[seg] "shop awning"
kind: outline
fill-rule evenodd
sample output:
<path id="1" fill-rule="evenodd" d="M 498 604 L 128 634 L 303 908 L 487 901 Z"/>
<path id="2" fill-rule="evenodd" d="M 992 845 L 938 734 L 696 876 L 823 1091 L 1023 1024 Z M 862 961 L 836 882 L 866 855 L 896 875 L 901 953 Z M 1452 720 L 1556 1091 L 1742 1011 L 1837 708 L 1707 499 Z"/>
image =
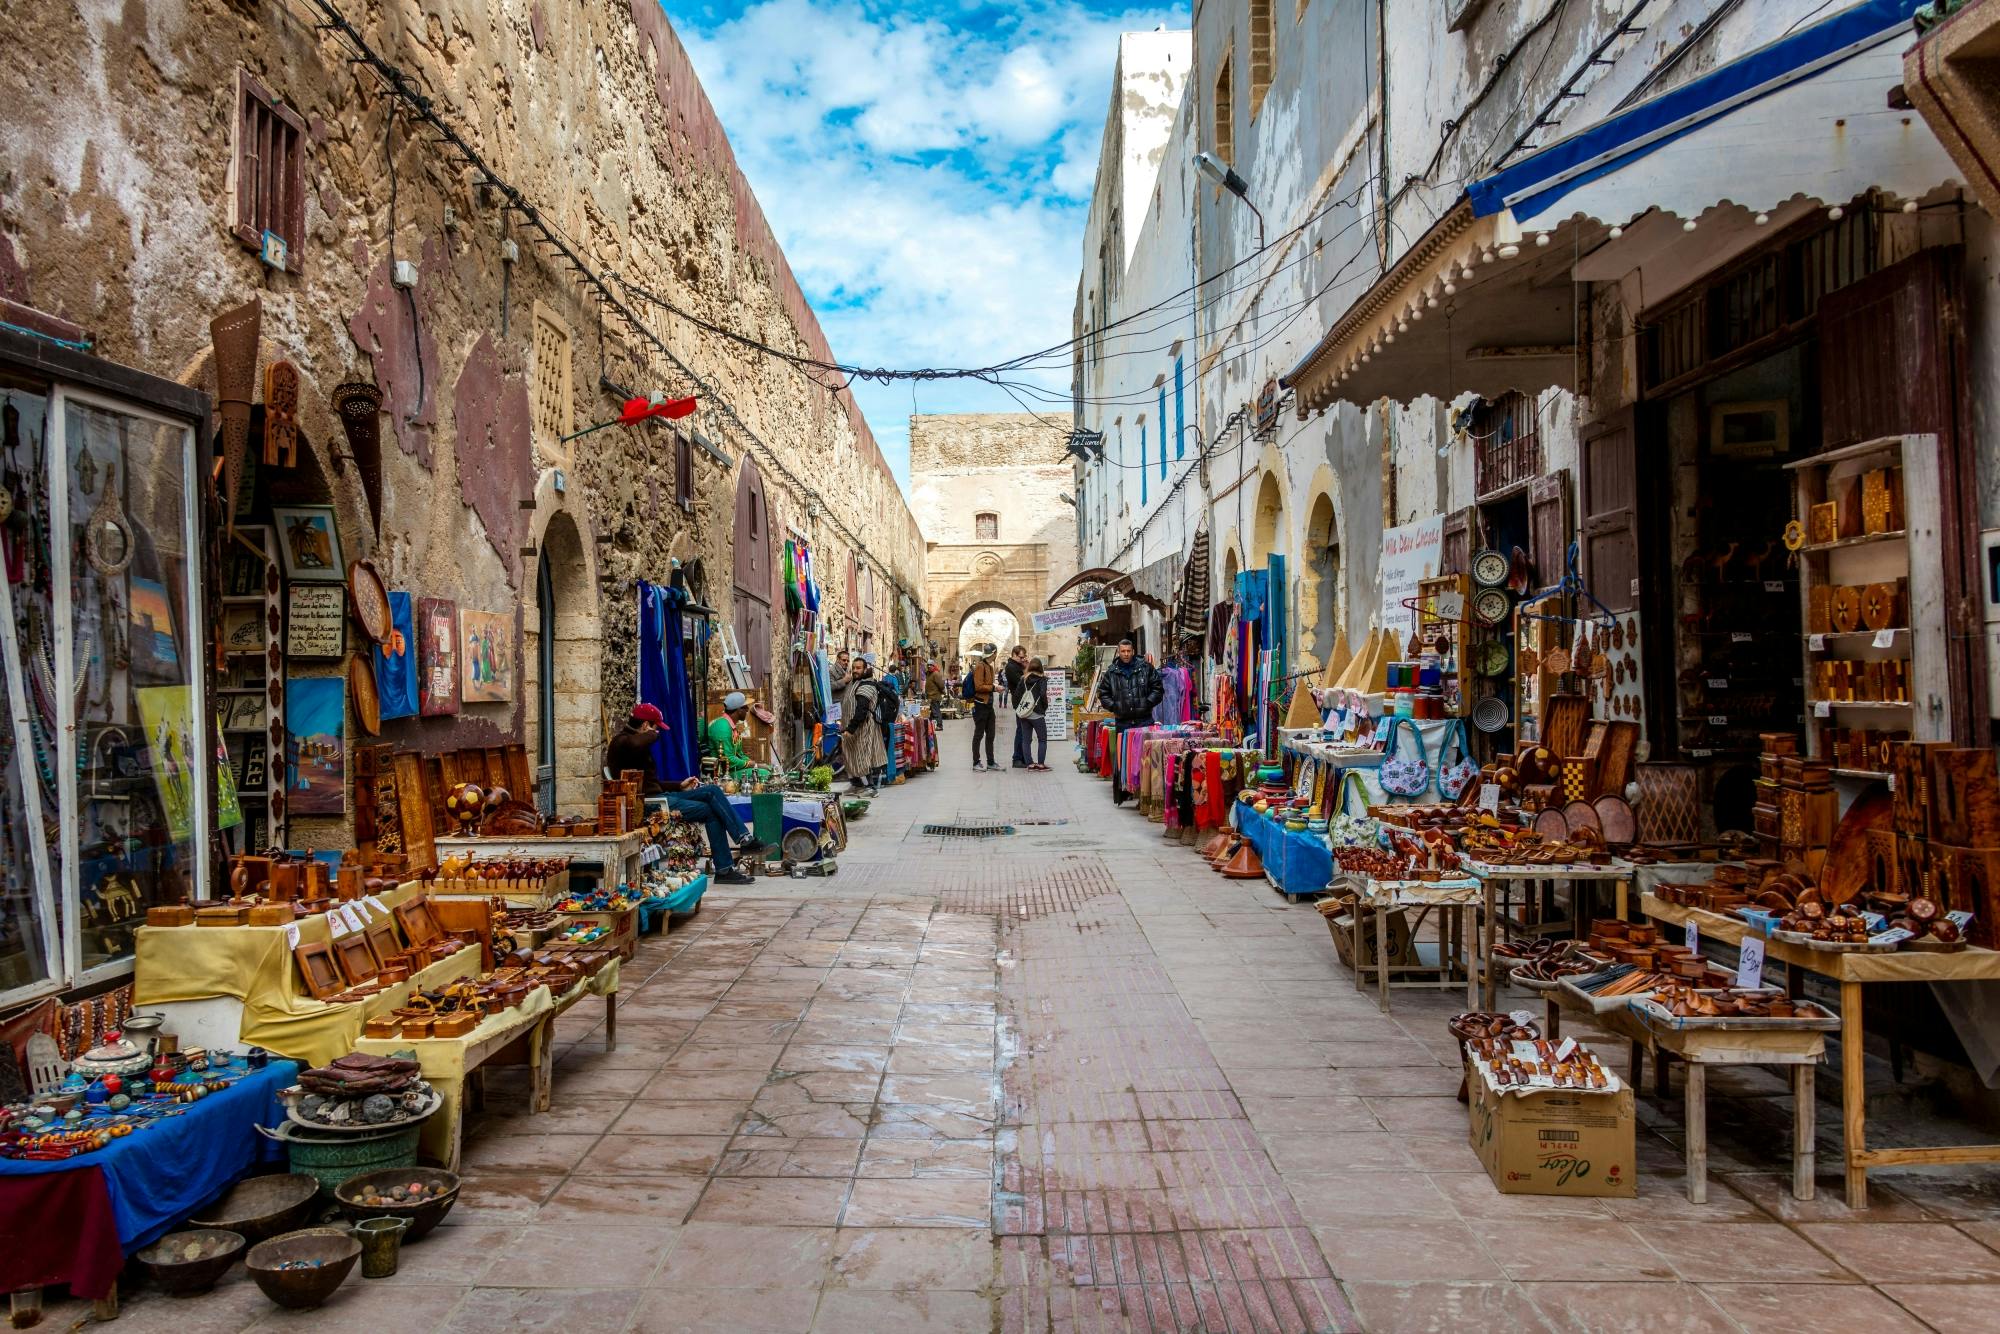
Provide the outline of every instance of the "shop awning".
<path id="1" fill-rule="evenodd" d="M 1106 567 L 1094 567 L 1074 574 L 1049 596 L 1044 607 L 1053 608 L 1064 598 L 1077 589 L 1092 584 L 1101 584 L 1107 594 L 1121 594 L 1162 614 L 1167 610 L 1164 599 L 1156 597 L 1135 585 L 1134 576 Z"/>
<path id="2" fill-rule="evenodd" d="M 1577 264 L 1641 218 L 1700 221 L 1714 210 L 1729 207 L 1747 229 L 1762 217 L 1847 201 L 1873 189 L 1901 199 L 1920 199 L 1960 175 L 1919 117 L 1888 106 L 1917 0 L 1868 0 L 1594 124 L 1470 186 L 1464 198 L 1429 230 L 1286 377 L 1302 416 L 1342 400 L 1353 402 L 1574 387 Z M 1720 260 L 1714 237 L 1688 236 Z"/>

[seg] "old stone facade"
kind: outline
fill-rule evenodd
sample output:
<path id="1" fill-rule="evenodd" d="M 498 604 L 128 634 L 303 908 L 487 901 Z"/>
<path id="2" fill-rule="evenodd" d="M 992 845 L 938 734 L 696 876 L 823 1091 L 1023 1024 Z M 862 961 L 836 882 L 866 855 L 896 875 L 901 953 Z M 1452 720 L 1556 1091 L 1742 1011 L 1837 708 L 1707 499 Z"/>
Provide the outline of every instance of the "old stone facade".
<path id="1" fill-rule="evenodd" d="M 944 646 L 948 656 L 961 651 L 961 632 L 975 613 L 998 608 L 1012 616 L 1015 638 L 1002 644 L 991 636 L 1004 633 L 1005 618 L 981 618 L 978 638 L 996 643 L 1003 654 L 1019 641 L 1051 665 L 1067 665 L 1074 656 L 1077 637 L 1073 630 L 1035 634 L 1029 618 L 1076 569 L 1076 521 L 1065 425 L 1033 414 L 931 414 L 910 418 L 912 504 L 926 544 L 926 601 L 931 610 L 932 638 Z"/>
<path id="2" fill-rule="evenodd" d="M 195 0 L 185 5 L 104 10 L 38 5 L 9 16 L 11 57 L 0 77 L 0 294 L 83 325 L 98 355 L 214 392 L 208 321 L 220 310 L 262 297 L 261 365 L 288 359 L 302 375 L 302 462 L 273 488 L 334 505 L 346 558 L 373 558 L 392 588 L 513 617 L 523 671 L 513 701 L 385 724 L 381 740 L 424 752 L 524 740 L 534 756 L 543 699 L 553 697 L 562 808 L 591 800 L 603 735 L 633 700 L 636 648 L 635 579 L 667 583 L 676 562 L 721 623 L 742 625 L 745 604 L 766 601 L 760 662 L 783 663 L 790 640 L 777 553 L 788 535 L 812 543 L 831 637 L 894 636 L 899 593 L 923 601 L 923 551 L 917 528 L 852 397 L 684 317 L 816 359 L 832 354 L 657 0 L 441 0 L 279 5 Z M 303 124 L 303 229 L 284 270 L 267 266 L 231 232 L 240 75 L 248 74 Z M 327 399 L 335 383 L 372 380 L 385 398 L 378 521 Z M 626 393 L 698 395 L 687 493 L 677 486 L 675 429 L 658 422 L 560 438 L 616 414 Z M 384 91 L 390 69 L 487 163 L 498 186 L 455 157 L 413 102 Z M 554 607 L 553 692 L 543 693 L 538 581 L 546 568 Z M 295 821 L 292 842 L 325 846 L 348 841 L 346 820 Z M 530 208 L 605 285 L 588 282 L 527 224 Z M 384 67 L 356 63 L 356 48 L 320 20 L 347 19 Z M 744 584 L 741 544 L 763 544 L 756 587 Z M 395 262 L 415 264 L 415 286 L 394 285 Z M 754 524 L 737 522 L 755 489 Z"/>

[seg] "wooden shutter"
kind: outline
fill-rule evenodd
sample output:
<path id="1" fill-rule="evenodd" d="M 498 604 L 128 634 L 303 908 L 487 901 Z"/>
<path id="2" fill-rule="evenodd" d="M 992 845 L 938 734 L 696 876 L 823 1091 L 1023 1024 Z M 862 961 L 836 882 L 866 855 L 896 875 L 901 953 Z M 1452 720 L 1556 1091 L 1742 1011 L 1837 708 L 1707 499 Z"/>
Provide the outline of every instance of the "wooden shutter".
<path id="1" fill-rule="evenodd" d="M 1440 560 L 1440 572 L 1446 574 L 1469 574 L 1475 527 L 1475 507 L 1467 507 L 1445 517 L 1442 528 Z"/>
<path id="2" fill-rule="evenodd" d="M 1582 441 L 1582 498 L 1580 523 L 1581 571 L 1589 589 L 1605 607 L 1616 612 L 1638 608 L 1640 571 L 1636 514 L 1637 473 L 1632 412 L 1627 411 L 1585 428 Z M 1537 571 L 1545 583 L 1561 576 L 1560 557 L 1553 572 Z"/>
<path id="3" fill-rule="evenodd" d="M 1530 558 L 1534 565 L 1537 585 L 1546 587 L 1558 581 L 1565 574 L 1567 548 L 1571 538 L 1570 491 L 1569 471 L 1560 469 L 1550 474 L 1532 478 L 1528 492 L 1529 512 Z"/>
<path id="4" fill-rule="evenodd" d="M 694 504 L 693 465 L 693 446 L 691 436 L 686 430 L 675 429 L 673 434 L 674 446 L 675 501 L 684 512 L 691 512 Z"/>
<path id="5" fill-rule="evenodd" d="M 770 608 L 772 569 L 769 517 L 759 469 L 747 455 L 743 458 L 735 504 L 733 543 L 733 617 L 740 652 L 748 659 L 753 678 L 761 682 L 768 679 L 771 654 Z"/>
<path id="6" fill-rule="evenodd" d="M 1961 747 L 1985 743 L 1985 656 L 1980 617 L 1979 533 L 1972 435 L 1961 428 L 1966 383 L 1961 251 L 1955 248 L 1931 248 L 1823 297 L 1819 307 L 1823 441 L 1830 447 L 1891 435 L 1926 433 L 1937 435 L 1939 456 L 1939 528 L 1944 576 L 1948 685 L 1955 706 L 1950 710 L 1952 741 Z"/>
<path id="7" fill-rule="evenodd" d="M 244 247 L 260 251 L 266 229 L 278 235 L 286 244 L 286 267 L 293 272 L 302 271 L 305 209 L 303 166 L 304 122 L 246 70 L 237 69 L 237 110 L 232 147 L 231 178 L 231 230 Z"/>

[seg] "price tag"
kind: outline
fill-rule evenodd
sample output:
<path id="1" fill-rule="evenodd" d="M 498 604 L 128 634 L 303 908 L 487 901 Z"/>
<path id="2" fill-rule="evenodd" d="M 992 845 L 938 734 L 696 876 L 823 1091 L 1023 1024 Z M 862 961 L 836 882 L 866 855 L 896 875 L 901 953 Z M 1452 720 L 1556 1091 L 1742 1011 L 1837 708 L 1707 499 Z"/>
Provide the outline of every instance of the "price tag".
<path id="1" fill-rule="evenodd" d="M 1457 621 L 1463 618 L 1465 607 L 1465 600 L 1463 595 L 1455 591 L 1444 591 L 1437 596 L 1436 611 L 1439 617 L 1448 621 Z"/>
<path id="2" fill-rule="evenodd" d="M 1772 593 L 1784 593 L 1787 589 L 1787 584 L 1782 580 L 1763 580 L 1764 591 Z"/>
<path id="3" fill-rule="evenodd" d="M 1894 928 L 1869 937 L 1869 943 L 1876 945 L 1894 945 L 1913 938 L 1913 932 L 1903 928 Z"/>
<path id="4" fill-rule="evenodd" d="M 1577 1050 L 1577 1043 L 1574 1037 L 1566 1037 L 1555 1051 L 1553 1059 L 1557 1062 L 1565 1061 Z"/>
<path id="5" fill-rule="evenodd" d="M 1962 933 L 1966 932 L 1974 919 L 1974 914 L 1969 911 L 1960 910 L 1946 913 L 1946 917 L 1956 925 Z"/>
<path id="6" fill-rule="evenodd" d="M 1684 946 L 1692 953 L 1700 953 L 1700 929 L 1697 921 L 1691 919 L 1685 923 L 1684 934 Z"/>
<path id="7" fill-rule="evenodd" d="M 1712 714 L 1707 716 L 1707 721 L 1710 726 L 1726 727 L 1730 721 L 1726 715 L 1720 715 Z"/>
<path id="8" fill-rule="evenodd" d="M 330 937 L 337 938 L 349 933 L 350 929 L 343 914 L 338 911 L 329 911 L 326 915 Z"/>
<path id="9" fill-rule="evenodd" d="M 1872 641 L 1872 646 L 1881 649 L 1893 648 L 1897 631 L 1893 628 L 1885 628 L 1876 631 Z"/>
<path id="10" fill-rule="evenodd" d="M 1516 1026 L 1525 1027 L 1535 1022 L 1535 1017 L 1532 1012 L 1522 1009 L 1517 1009 L 1510 1012 L 1509 1017 Z"/>
<path id="11" fill-rule="evenodd" d="M 296 950 L 300 942 L 300 928 L 297 922 L 286 924 L 284 929 L 287 937 L 287 945 L 289 949 Z"/>
<path id="12" fill-rule="evenodd" d="M 1765 943 L 1761 937 L 1745 936 L 1740 943 L 1739 966 L 1737 972 L 1737 987 L 1747 989 L 1757 989 L 1763 985 L 1763 971 L 1765 959 Z"/>
<path id="13" fill-rule="evenodd" d="M 1816 633 L 1809 636 L 1809 649 L 1814 652 L 1824 652 L 1827 646 L 1826 642 L 1827 636 L 1822 633 Z"/>
<path id="14" fill-rule="evenodd" d="M 1710 758 L 1713 754 L 1712 749 L 1703 747 L 1695 747 L 1689 749 L 1689 755 L 1694 758 Z"/>
<path id="15" fill-rule="evenodd" d="M 364 931 L 366 926 L 366 921 L 361 912 L 350 904 L 343 911 L 343 915 L 351 931 L 357 932 Z"/>
<path id="16" fill-rule="evenodd" d="M 1730 639 L 1731 643 L 1748 643 L 1753 641 L 1753 635 L 1749 632 L 1737 631 L 1739 632 L 1731 632 Z"/>
<path id="17" fill-rule="evenodd" d="M 1717 689 L 1725 689 L 1729 688 L 1729 681 L 1725 678 L 1708 678 L 1706 683 L 1708 688 Z"/>
<path id="18" fill-rule="evenodd" d="M 1888 926 L 1888 919 L 1881 914 L 1864 910 L 1861 915 L 1867 928 L 1871 934 L 1885 930 Z"/>
<path id="19" fill-rule="evenodd" d="M 1482 783 L 1478 800 L 1479 808 L 1483 811 L 1497 814 L 1499 809 L 1501 794 L 1501 789 L 1498 784 L 1490 783 Z"/>
<path id="20" fill-rule="evenodd" d="M 1827 718 L 1831 716 L 1831 701 L 1817 700 L 1813 702 L 1813 716 L 1817 718 Z"/>

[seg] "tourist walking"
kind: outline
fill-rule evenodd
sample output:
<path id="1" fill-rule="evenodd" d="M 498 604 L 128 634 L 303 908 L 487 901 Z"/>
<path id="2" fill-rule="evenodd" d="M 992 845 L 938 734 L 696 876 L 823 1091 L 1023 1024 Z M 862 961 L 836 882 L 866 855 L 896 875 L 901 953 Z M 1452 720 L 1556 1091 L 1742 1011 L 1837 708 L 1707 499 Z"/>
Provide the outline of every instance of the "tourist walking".
<path id="1" fill-rule="evenodd" d="M 1026 767 L 1033 771 L 1048 772 L 1050 767 L 1046 765 L 1047 739 L 1048 682 L 1041 659 L 1033 657 L 1025 666 L 1020 686 L 1013 696 L 1021 753 L 1027 759 Z"/>
<path id="2" fill-rule="evenodd" d="M 1157 669 L 1137 653 L 1135 640 L 1127 635 L 1120 640 L 1114 662 L 1102 673 L 1097 690 L 1097 706 L 1113 715 L 1115 732 L 1114 745 L 1120 751 L 1113 758 L 1113 805 L 1121 805 L 1130 794 L 1122 787 L 1122 736 L 1130 730 L 1151 724 L 1151 713 L 1164 697 L 1164 683 Z"/>
<path id="3" fill-rule="evenodd" d="M 996 685 L 996 675 L 990 662 L 985 656 L 975 655 L 967 680 L 966 697 L 972 705 L 973 731 L 973 767 L 975 772 L 998 769 L 993 757 L 995 728 L 994 696 Z M 981 758 L 982 743 L 984 747 L 984 762 Z"/>

